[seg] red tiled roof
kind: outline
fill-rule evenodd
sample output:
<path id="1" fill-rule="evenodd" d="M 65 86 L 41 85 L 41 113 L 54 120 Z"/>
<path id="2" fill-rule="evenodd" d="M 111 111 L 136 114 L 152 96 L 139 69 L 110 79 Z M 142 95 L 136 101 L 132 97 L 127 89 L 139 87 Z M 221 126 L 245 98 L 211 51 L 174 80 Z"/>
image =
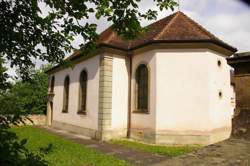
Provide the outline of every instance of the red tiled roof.
<path id="1" fill-rule="evenodd" d="M 148 42 L 157 41 L 172 41 L 170 42 L 179 41 L 215 41 L 223 44 L 234 49 L 233 47 L 225 43 L 221 40 L 216 37 L 211 33 L 183 13 L 181 12 L 177 12 L 173 14 L 160 20 L 153 23 L 146 27 L 148 29 L 147 33 L 143 35 L 132 41 L 128 41 L 124 40 L 115 33 L 111 26 L 101 33 L 98 43 L 100 44 L 104 44 L 124 49 L 132 49 L 141 45 L 143 45 Z"/>
<path id="2" fill-rule="evenodd" d="M 131 50 L 150 43 L 157 42 L 197 42 L 201 41 L 206 42 L 211 42 L 217 44 L 234 52 L 236 52 L 235 48 L 225 43 L 219 39 L 200 25 L 187 16 L 181 12 L 177 12 L 173 14 L 155 22 L 151 24 L 146 27 L 147 31 L 146 33 L 140 36 L 134 40 L 125 40 L 118 36 L 116 32 L 110 27 L 108 28 L 100 34 L 98 42 L 97 41 L 98 45 L 103 45 L 113 47 L 118 49 L 127 50 Z M 73 54 L 75 58 L 76 55 Z M 68 58 L 71 59 L 71 56 Z"/>

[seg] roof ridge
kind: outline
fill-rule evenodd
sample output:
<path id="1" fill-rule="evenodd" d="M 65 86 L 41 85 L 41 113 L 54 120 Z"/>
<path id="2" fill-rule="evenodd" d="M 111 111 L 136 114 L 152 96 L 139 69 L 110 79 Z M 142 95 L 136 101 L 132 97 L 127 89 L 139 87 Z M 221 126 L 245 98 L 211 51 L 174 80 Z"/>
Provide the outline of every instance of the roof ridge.
<path id="1" fill-rule="evenodd" d="M 178 16 L 180 12 L 177 12 L 172 14 L 173 17 L 170 21 L 163 29 L 163 30 L 158 33 L 153 39 L 153 40 L 158 39 L 161 35 L 162 34 L 164 33 L 173 22 L 177 17 Z M 158 20 L 160 21 L 167 18 L 166 16 L 165 18 Z M 172 17 L 170 16 L 172 15 L 168 16 L 168 17 Z"/>

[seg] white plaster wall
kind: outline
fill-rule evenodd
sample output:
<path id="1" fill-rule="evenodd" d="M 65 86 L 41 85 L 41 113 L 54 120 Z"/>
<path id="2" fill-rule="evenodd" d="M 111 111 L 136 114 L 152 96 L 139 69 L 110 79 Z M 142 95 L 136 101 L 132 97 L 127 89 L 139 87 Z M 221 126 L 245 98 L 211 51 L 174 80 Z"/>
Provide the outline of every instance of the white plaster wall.
<path id="1" fill-rule="evenodd" d="M 155 126 L 156 122 L 155 120 L 156 112 L 156 89 L 155 91 L 156 85 L 155 79 L 156 73 L 156 66 L 155 51 L 148 51 L 148 52 L 140 54 L 134 55 L 132 61 L 133 61 L 132 66 L 132 73 L 131 102 L 132 106 L 131 123 L 131 128 L 138 129 L 142 129 L 155 130 Z M 135 74 L 137 67 L 141 64 L 145 64 L 148 66 L 149 72 L 149 112 L 148 114 L 140 113 L 132 113 L 135 109 Z"/>
<path id="2" fill-rule="evenodd" d="M 209 93 L 212 93 L 209 88 L 210 72 L 210 65 L 208 61 L 209 57 L 205 50 L 194 50 L 185 49 L 181 50 L 158 50 L 156 54 L 156 108 L 157 112 L 156 117 L 156 127 L 158 131 L 175 132 L 181 132 L 202 131 L 211 130 L 210 119 Z"/>
<path id="3" fill-rule="evenodd" d="M 54 91 L 55 95 L 53 101 L 54 105 L 53 114 L 53 120 L 78 126 L 86 128 L 98 130 L 98 112 L 99 78 L 99 64 L 100 59 L 99 55 L 98 55 L 77 64 L 73 68 L 69 68 L 59 71 L 54 74 L 55 78 L 55 86 Z M 79 82 L 80 74 L 83 69 L 87 69 L 86 70 L 88 74 L 87 93 L 87 99 L 86 103 L 87 103 L 86 107 L 87 113 L 86 115 L 81 115 L 77 114 L 78 109 L 79 95 Z M 67 74 L 70 78 L 69 99 L 69 106 L 68 113 L 62 113 L 63 101 L 63 90 L 64 80 Z"/>
<path id="4" fill-rule="evenodd" d="M 125 129 L 127 128 L 128 110 L 128 69 L 129 69 L 127 65 L 125 56 L 123 56 L 113 55 L 113 69 L 112 88 L 112 125 L 112 129 L 116 130 Z"/>
<path id="5" fill-rule="evenodd" d="M 232 109 L 231 102 L 232 92 L 230 78 L 230 67 L 227 63 L 226 59 L 220 54 L 212 51 L 208 51 L 207 54 L 209 55 L 209 59 L 207 60 L 210 65 L 210 77 L 210 88 L 209 86 L 210 94 L 210 110 L 211 124 L 213 128 L 213 129 L 226 128 L 231 128 Z M 221 62 L 221 66 L 219 67 L 217 63 L 218 60 L 222 61 Z M 220 99 L 219 94 L 220 90 L 222 92 L 222 96 Z"/>

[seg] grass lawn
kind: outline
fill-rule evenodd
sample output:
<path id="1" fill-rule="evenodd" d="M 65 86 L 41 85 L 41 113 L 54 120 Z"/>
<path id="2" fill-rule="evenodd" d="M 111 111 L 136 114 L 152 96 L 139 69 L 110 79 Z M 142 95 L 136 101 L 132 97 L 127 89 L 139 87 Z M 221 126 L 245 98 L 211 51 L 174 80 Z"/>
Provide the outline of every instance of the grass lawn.
<path id="1" fill-rule="evenodd" d="M 59 137 L 46 132 L 40 129 L 29 126 L 23 126 L 25 127 L 12 128 L 11 130 L 15 132 L 21 139 L 27 138 L 28 140 L 26 147 L 33 152 L 39 152 L 41 148 L 45 148 L 51 145 L 51 150 L 46 154 L 44 158 L 48 161 L 50 165 L 55 166 L 125 166 L 129 165 L 127 162 L 116 158 L 113 156 L 106 155 L 84 146 Z"/>
<path id="2" fill-rule="evenodd" d="M 197 146 L 161 146 L 155 145 L 145 144 L 133 141 L 127 140 L 111 140 L 110 143 L 115 144 L 116 144 L 133 149 L 140 150 L 140 151 L 144 151 L 157 154 L 163 155 L 171 157 L 173 157 L 185 154 L 190 152 L 199 148 L 198 144 Z"/>

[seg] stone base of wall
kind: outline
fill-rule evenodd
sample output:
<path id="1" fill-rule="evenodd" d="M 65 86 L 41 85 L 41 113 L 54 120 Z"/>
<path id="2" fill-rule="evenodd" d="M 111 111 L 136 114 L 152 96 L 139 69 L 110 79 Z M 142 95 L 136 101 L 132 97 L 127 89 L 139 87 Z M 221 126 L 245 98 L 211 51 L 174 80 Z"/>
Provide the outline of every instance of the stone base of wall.
<path id="1" fill-rule="evenodd" d="M 152 144 L 155 144 L 156 142 L 156 135 L 154 130 L 150 129 L 131 129 L 130 138 L 134 139 L 135 140 L 144 142 Z"/>
<path id="2" fill-rule="evenodd" d="M 86 136 L 91 138 L 96 139 L 98 135 L 98 131 L 93 129 L 86 128 L 74 125 L 53 120 L 51 126 L 58 129 L 64 130 L 78 134 Z"/>
<path id="3" fill-rule="evenodd" d="M 127 129 L 112 130 L 108 131 L 103 131 L 103 133 L 100 132 L 100 131 L 92 129 L 82 127 L 73 125 L 70 124 L 57 121 L 52 121 L 52 127 L 59 129 L 64 130 L 78 134 L 89 137 L 93 139 L 102 140 L 102 141 L 106 140 L 122 138 L 125 138 L 127 133 Z"/>
<path id="4" fill-rule="evenodd" d="M 106 130 L 103 131 L 101 139 L 106 141 L 107 140 L 115 139 L 126 138 L 127 136 L 127 129 L 120 129 L 116 130 L 108 130 L 104 131 Z"/>
<path id="5" fill-rule="evenodd" d="M 39 115 L 33 114 L 35 115 L 29 115 L 26 117 L 25 118 L 24 123 L 25 121 L 25 125 L 46 125 L 46 115 Z"/>
<path id="6" fill-rule="evenodd" d="M 169 145 L 196 145 L 194 144 L 201 145 L 206 145 L 210 144 L 210 136 L 208 135 L 181 135 L 183 134 L 178 135 L 168 134 L 157 134 L 156 137 L 156 144 Z"/>
<path id="7" fill-rule="evenodd" d="M 193 144 L 202 145 L 207 145 L 222 141 L 229 138 L 231 134 L 231 128 L 222 128 L 211 131 L 205 132 L 190 131 L 186 132 L 164 131 L 155 131 L 151 129 L 131 129 L 131 139 L 137 140 L 143 142 L 152 144 L 167 145 L 195 145 Z M 97 130 L 81 127 L 57 121 L 52 121 L 52 127 L 64 130 L 82 135 L 95 139 L 104 141 L 113 139 L 126 138 L 127 133 L 127 129 L 111 130 L 104 130 L 102 133 Z"/>
<path id="8" fill-rule="evenodd" d="M 217 129 L 212 131 L 204 132 L 189 131 L 187 132 L 161 131 L 157 131 L 146 129 L 131 129 L 131 138 L 140 141 L 152 144 L 167 145 L 207 145 L 222 141 L 229 138 L 231 134 L 231 128 L 220 128 L 222 129 Z"/>
<path id="9" fill-rule="evenodd" d="M 232 128 L 224 128 L 226 129 L 222 128 L 224 129 L 219 129 L 215 131 L 212 132 L 210 136 L 210 144 L 214 144 L 214 143 L 222 141 L 229 138 L 231 136 Z"/>

